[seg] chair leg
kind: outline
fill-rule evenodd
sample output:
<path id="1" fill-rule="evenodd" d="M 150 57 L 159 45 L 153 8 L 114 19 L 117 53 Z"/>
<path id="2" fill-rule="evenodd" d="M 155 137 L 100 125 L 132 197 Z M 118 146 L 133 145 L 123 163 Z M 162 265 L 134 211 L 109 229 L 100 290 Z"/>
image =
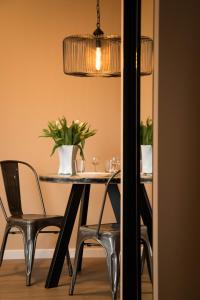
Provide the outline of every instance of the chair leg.
<path id="1" fill-rule="evenodd" d="M 11 228 L 11 226 L 7 224 L 6 223 L 5 232 L 4 230 L 4 235 L 1 247 L 0 254 L 0 266 L 2 265 L 4 253 L 5 249 L 8 236 L 9 232 Z"/>
<path id="2" fill-rule="evenodd" d="M 116 241 L 113 242 L 109 241 L 112 243 L 107 243 L 103 245 L 107 252 L 107 263 L 109 274 L 110 281 L 112 290 L 112 300 L 116 300 L 117 298 L 117 290 L 119 279 L 120 268 L 119 257 L 119 246 L 114 245 L 114 242 L 116 245 Z"/>
<path id="3" fill-rule="evenodd" d="M 35 230 L 35 228 L 31 226 L 27 226 L 29 227 L 23 228 L 24 242 L 25 263 L 26 265 L 26 285 L 29 286 L 31 285 L 31 277 L 33 264 L 34 260 L 35 250 L 37 235 L 37 230 Z"/>
<path id="4" fill-rule="evenodd" d="M 152 282 L 153 278 L 153 267 L 152 260 L 151 249 L 149 240 L 143 239 L 143 243 L 145 255 L 146 258 L 148 271 L 151 282 Z"/>
<path id="5" fill-rule="evenodd" d="M 69 291 L 69 295 L 73 295 L 75 285 L 76 281 L 77 274 L 78 272 L 78 268 L 79 256 L 81 249 L 81 247 L 84 241 L 82 239 L 80 235 L 79 234 L 77 241 L 75 257 L 74 262 L 73 272 L 71 281 Z"/>
<path id="6" fill-rule="evenodd" d="M 68 268 L 68 272 L 70 277 L 72 276 L 73 272 L 71 261 L 69 251 L 69 250 L 67 247 L 66 258 Z"/>
<path id="7" fill-rule="evenodd" d="M 142 250 L 141 259 L 141 274 L 143 274 L 145 261 L 146 257 L 144 246 L 143 246 Z"/>

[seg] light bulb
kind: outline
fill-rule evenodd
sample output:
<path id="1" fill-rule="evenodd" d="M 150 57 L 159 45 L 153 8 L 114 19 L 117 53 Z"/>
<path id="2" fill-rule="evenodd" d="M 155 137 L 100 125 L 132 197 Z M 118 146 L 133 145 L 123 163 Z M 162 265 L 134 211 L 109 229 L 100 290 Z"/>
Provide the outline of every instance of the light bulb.
<path id="1" fill-rule="evenodd" d="M 101 47 L 97 46 L 99 47 L 96 47 L 96 69 L 98 72 L 101 68 Z"/>

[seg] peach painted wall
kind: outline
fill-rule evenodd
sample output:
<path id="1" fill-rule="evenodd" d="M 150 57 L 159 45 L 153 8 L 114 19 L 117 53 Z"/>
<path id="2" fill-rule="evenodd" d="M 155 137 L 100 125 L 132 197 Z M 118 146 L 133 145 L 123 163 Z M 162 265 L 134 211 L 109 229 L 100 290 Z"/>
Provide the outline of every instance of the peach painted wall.
<path id="1" fill-rule="evenodd" d="M 48 120 L 54 120 L 64 115 L 69 121 L 76 119 L 88 121 L 93 127 L 98 129 L 98 133 L 86 142 L 85 152 L 87 170 L 92 170 L 91 159 L 93 155 L 98 156 L 100 160 L 99 170 L 104 170 L 104 161 L 114 156 L 120 156 L 120 78 L 82 78 L 65 76 L 62 69 L 62 39 L 71 34 L 92 33 L 96 23 L 96 0 L 57 0 L 1 0 L 0 5 L 0 34 L 1 38 L 0 57 L 1 72 L 0 77 L 0 100 L 1 104 L 0 113 L 1 137 L 0 160 L 9 159 L 25 160 L 33 165 L 37 170 L 39 174 L 56 173 L 58 168 L 58 160 L 57 153 L 50 157 L 52 146 L 51 140 L 39 138 L 42 128 L 46 127 Z M 42 183 L 41 185 L 48 214 L 63 214 L 70 189 L 70 185 Z M 101 22 L 103 30 L 107 33 L 120 34 L 121 26 L 121 0 L 101 0 Z M 142 120 L 151 115 L 152 99 L 152 76 L 142 79 Z M 88 223 L 94 223 L 100 207 L 100 202 L 104 186 L 97 185 L 92 188 L 89 208 Z M 152 36 L 153 30 L 152 26 L 153 0 L 142 0 L 143 9 L 142 20 L 142 34 Z M 26 211 L 30 209 L 39 212 L 40 206 L 38 201 L 30 199 L 30 194 L 35 194 L 35 190 L 31 186 L 31 179 L 27 178 L 25 182 L 23 200 Z M 56 236 L 43 235 L 38 238 L 38 248 L 54 248 Z M 20 236 L 13 236 L 8 240 L 7 249 L 22 248 L 22 241 Z M 112 210 L 108 202 L 104 221 L 114 221 Z M 1 243 L 5 223 L 0 212 L 0 241 Z M 74 247 L 75 243 L 77 223 L 69 247 Z M 5 203 L 5 197 L 1 183 L 0 193 Z"/>
<path id="2" fill-rule="evenodd" d="M 96 25 L 96 0 L 90 0 L 28 0 L 7 0 L 0 2 L 0 34 L 1 38 L 0 57 L 1 72 L 0 77 L 0 96 L 1 106 L 0 111 L 1 137 L 0 160 L 9 159 L 16 159 L 28 161 L 36 168 L 39 174 L 56 173 L 58 168 L 57 154 L 50 158 L 52 144 L 50 140 L 39 138 L 42 128 L 46 127 L 48 120 L 54 120 L 64 115 L 70 121 L 74 119 L 85 120 L 98 130 L 97 135 L 86 141 L 85 154 L 87 162 L 87 170 L 93 170 L 90 162 L 93 155 L 98 156 L 100 160 L 99 170 L 104 170 L 104 161 L 114 156 L 120 156 L 120 78 L 78 78 L 64 75 L 62 67 L 62 39 L 71 34 L 92 33 Z M 42 188 L 48 213 L 63 214 L 70 189 L 69 185 L 41 183 Z M 121 26 L 121 0 L 103 0 L 101 4 L 101 22 L 103 30 L 107 33 L 120 34 Z M 93 186 L 89 208 L 88 223 L 95 222 L 95 218 L 99 210 L 103 186 Z M 38 248 L 52 248 L 55 243 L 55 237 L 44 235 L 38 239 Z M 24 199 L 26 208 L 39 210 L 39 206 L 29 198 L 29 181 L 27 183 Z M 7 249 L 22 248 L 21 238 L 12 236 L 9 240 Z M 3 229 L 5 223 L 1 214 L 0 223 L 0 240 L 2 240 Z M 106 220 L 113 220 L 112 212 L 108 204 L 108 209 L 105 215 Z M 76 226 L 74 232 L 70 246 L 74 246 Z"/>

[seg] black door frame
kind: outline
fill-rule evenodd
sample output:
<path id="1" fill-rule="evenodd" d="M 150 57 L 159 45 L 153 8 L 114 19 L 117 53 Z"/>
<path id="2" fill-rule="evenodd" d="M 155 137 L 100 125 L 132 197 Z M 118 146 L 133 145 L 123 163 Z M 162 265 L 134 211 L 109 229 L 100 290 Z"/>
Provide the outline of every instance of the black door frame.
<path id="1" fill-rule="evenodd" d="M 123 201 L 122 205 L 123 209 L 122 228 L 123 226 L 122 245 L 122 253 L 123 257 L 122 270 L 122 300 L 140 300 L 141 298 L 140 243 L 140 207 L 139 202 L 140 180 L 140 141 L 139 137 L 140 113 L 140 46 L 141 24 L 141 0 L 123 0 L 124 7 L 123 26 L 123 59 L 124 63 L 123 72 Z"/>

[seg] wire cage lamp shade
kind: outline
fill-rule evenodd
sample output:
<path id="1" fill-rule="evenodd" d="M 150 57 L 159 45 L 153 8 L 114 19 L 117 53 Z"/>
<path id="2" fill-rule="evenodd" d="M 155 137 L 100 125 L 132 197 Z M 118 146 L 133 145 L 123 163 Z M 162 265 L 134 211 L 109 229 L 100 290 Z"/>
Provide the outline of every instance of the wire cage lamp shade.
<path id="1" fill-rule="evenodd" d="M 141 36 L 141 40 L 140 65 L 140 75 L 142 76 L 147 75 L 151 75 L 153 70 L 153 40 L 150 38 L 146 36 Z"/>
<path id="2" fill-rule="evenodd" d="M 74 76 L 93 77 L 117 77 L 121 76 L 121 39 L 119 35 L 102 36 L 98 39 L 101 45 L 101 52 L 98 58 L 98 54 L 97 39 L 94 35 L 73 35 L 65 38 L 63 42 L 63 63 L 64 73 L 70 75 Z M 141 76 L 148 75 L 152 73 L 153 42 L 154 41 L 150 38 L 142 35 L 141 40 L 141 51 L 140 72 Z"/>
<path id="3" fill-rule="evenodd" d="M 96 4 L 96 8 L 97 18 L 96 28 L 93 34 L 87 35 L 73 35 L 66 37 L 63 41 L 63 65 L 64 73 L 70 75 L 74 76 L 93 77 L 117 77 L 121 76 L 121 39 L 119 35 L 105 35 L 100 26 L 100 0 L 97 0 Z M 141 71 L 141 75 L 147 75 L 151 74 L 152 70 L 152 46 L 153 44 L 151 39 L 147 37 L 141 37 L 141 63 L 140 67 Z"/>
<path id="4" fill-rule="evenodd" d="M 117 35 L 102 35 L 98 37 L 93 35 L 73 35 L 65 38 L 63 42 L 63 59 L 64 73 L 70 75 L 77 76 L 96 77 L 94 76 L 107 77 L 115 77 L 120 76 L 120 71 L 121 65 L 120 60 L 121 38 Z M 97 46 L 100 45 L 100 47 Z"/>

